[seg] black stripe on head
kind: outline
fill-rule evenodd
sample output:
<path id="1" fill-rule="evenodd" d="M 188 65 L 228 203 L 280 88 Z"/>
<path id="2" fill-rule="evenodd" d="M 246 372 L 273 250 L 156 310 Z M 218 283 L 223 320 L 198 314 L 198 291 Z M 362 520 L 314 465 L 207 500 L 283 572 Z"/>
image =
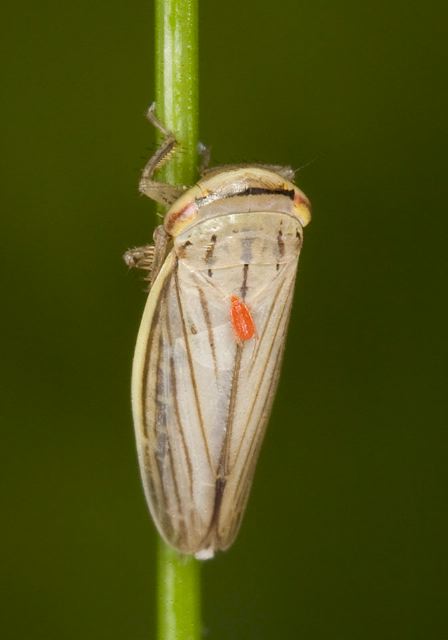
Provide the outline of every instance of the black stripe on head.
<path id="1" fill-rule="evenodd" d="M 241 191 L 226 193 L 222 195 L 217 193 L 212 193 L 201 198 L 197 198 L 195 202 L 198 207 L 206 205 L 220 199 L 226 199 L 234 197 L 245 196 L 272 195 L 282 195 L 287 197 L 291 200 L 294 200 L 295 192 L 293 189 L 283 189 L 279 188 L 277 189 L 262 187 L 249 187 Z"/>
<path id="2" fill-rule="evenodd" d="M 261 187 L 250 187 L 239 193 L 229 194 L 230 197 L 235 196 L 245 196 L 243 195 L 252 196 L 267 194 L 278 195 L 283 195 L 287 197 L 292 200 L 294 200 L 295 193 L 293 189 L 292 190 L 284 189 L 273 189 Z"/>

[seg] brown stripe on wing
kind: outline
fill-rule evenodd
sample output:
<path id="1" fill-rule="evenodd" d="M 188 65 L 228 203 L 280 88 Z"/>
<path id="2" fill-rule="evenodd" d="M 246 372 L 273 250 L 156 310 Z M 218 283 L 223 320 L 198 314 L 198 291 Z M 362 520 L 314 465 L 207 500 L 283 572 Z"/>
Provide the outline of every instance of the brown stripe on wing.
<path id="1" fill-rule="evenodd" d="M 163 387 L 163 373 L 160 365 L 165 345 L 161 322 L 156 322 L 154 331 L 159 333 L 155 382 L 154 407 L 154 428 L 152 432 L 156 435 L 155 457 L 160 484 L 161 495 L 163 506 L 159 505 L 159 514 L 165 534 L 170 531 L 170 540 L 177 545 L 186 534 L 182 504 L 176 471 L 170 435 L 167 425 L 166 406 L 165 400 L 167 396 L 166 391 Z M 170 337 L 169 316 L 166 295 L 170 278 L 161 292 L 158 306 L 161 316 L 163 310 L 167 325 L 168 340 L 170 351 L 172 351 L 172 344 Z M 172 479 L 173 491 L 169 491 L 167 480 L 168 475 Z M 177 523 L 173 517 L 173 507 L 177 512 Z M 159 426 L 161 422 L 166 426 L 159 432 Z M 154 354 L 151 349 L 150 354 Z M 150 470 L 153 471 L 153 465 Z"/>
<path id="2" fill-rule="evenodd" d="M 263 366 L 261 375 L 256 385 L 255 384 L 256 391 L 240 441 L 240 445 L 237 451 L 232 467 L 236 466 L 248 428 L 252 419 L 254 410 L 265 379 L 266 374 L 269 368 Z M 291 307 L 293 289 L 295 280 L 293 279 L 290 286 L 290 291 L 288 295 L 288 303 L 284 305 L 273 334 L 266 360 L 266 363 L 270 361 L 271 356 L 279 331 L 281 325 L 283 321 L 288 319 Z M 284 342 L 279 350 L 279 354 L 283 354 Z M 266 325 L 263 332 L 263 336 L 265 335 Z M 276 358 L 276 366 L 278 366 L 278 362 Z M 275 367 L 272 371 L 276 371 Z M 256 438 L 256 430 L 254 436 Z"/>
<path id="3" fill-rule="evenodd" d="M 160 436 L 157 432 L 160 404 L 155 402 L 154 428 L 148 430 L 148 436 L 141 445 L 143 449 L 143 460 L 144 464 L 141 470 L 144 477 L 144 484 L 152 498 L 152 505 L 165 536 L 170 540 L 174 539 L 175 531 L 170 516 L 170 498 L 166 490 L 164 474 L 166 455 L 166 441 L 160 449 Z M 156 357 L 156 366 L 159 367 L 163 341 L 159 325 L 153 325 L 151 343 L 157 342 L 158 351 L 155 347 L 148 351 L 146 363 L 152 355 Z M 153 389 L 148 391 L 148 387 L 145 383 L 144 392 L 145 398 L 154 396 Z M 144 411 L 144 415 L 147 420 L 148 411 Z M 157 375 L 153 375 L 150 379 L 157 379 Z M 148 371 L 154 368 L 148 365 Z"/>
<path id="4" fill-rule="evenodd" d="M 220 544 L 219 520 L 223 496 L 227 478 L 231 471 L 229 467 L 229 460 L 235 408 L 236 404 L 243 345 L 237 343 L 234 365 L 226 426 L 225 437 L 221 451 L 218 469 L 218 476 L 215 487 L 215 502 L 212 516 L 206 537 L 209 537 L 214 525 L 216 528 L 215 532 L 216 546 Z M 244 437 L 248 429 L 252 416 L 267 371 L 264 367 L 256 388 L 256 395 L 252 403 L 250 413 L 243 431 L 243 436 L 232 468 L 234 468 L 239 455 Z M 290 305 L 285 304 L 278 320 L 268 354 L 268 362 L 271 355 L 276 338 L 285 315 L 287 318 Z M 268 394 L 263 405 L 263 413 L 271 397 L 270 390 L 274 382 L 271 381 Z M 237 486 L 238 490 L 249 456 L 247 456 Z M 257 431 L 249 446 L 251 451 L 256 440 Z M 293 278 L 290 289 L 289 297 L 292 301 L 292 293 L 294 282 Z M 259 342 L 262 341 L 269 320 L 269 316 Z M 283 286 L 283 282 L 276 294 L 274 304 Z M 274 368 L 274 380 L 278 377 Z M 278 357 L 279 359 L 283 350 L 280 349 Z M 251 462 L 255 466 L 256 459 Z M 275 367 L 279 368 L 276 360 Z M 260 446 L 262 438 L 259 438 Z M 248 492 L 251 487 L 247 487 Z"/>
<path id="5" fill-rule="evenodd" d="M 279 229 L 277 237 L 277 242 L 279 254 L 280 259 L 284 256 L 285 252 L 285 242 L 283 238 L 283 233 L 281 229 Z"/>
<path id="6" fill-rule="evenodd" d="M 280 366 L 283 355 L 283 349 L 280 349 L 277 354 L 272 376 L 264 400 L 262 409 L 260 413 L 260 418 L 262 421 L 268 409 L 278 382 L 280 370 Z M 252 465 L 247 463 L 251 458 L 253 450 L 258 446 L 261 446 L 265 429 L 267 425 L 269 417 L 266 417 L 261 432 L 256 430 L 250 442 L 245 461 L 242 465 L 242 469 L 235 493 L 236 496 L 239 490 L 244 484 L 242 481 L 242 477 Z M 255 467 L 256 461 L 256 457 L 252 457 L 252 463 Z"/>
<path id="7" fill-rule="evenodd" d="M 209 277 L 212 277 L 213 273 L 211 267 L 214 261 L 213 256 L 216 244 L 217 238 L 216 234 L 211 235 L 211 240 L 209 244 L 206 249 L 204 260 L 207 265 L 209 265 L 208 272 Z"/>
<path id="8" fill-rule="evenodd" d="M 179 536 L 185 535 L 185 527 L 182 512 L 182 504 L 170 440 L 170 435 L 166 428 L 159 434 L 158 426 L 160 422 L 161 403 L 158 395 L 156 382 L 156 393 L 153 401 L 155 410 L 154 417 L 154 428 L 151 432 L 155 437 L 155 446 L 147 445 L 146 453 L 149 463 L 149 472 L 146 479 L 153 484 L 153 479 L 157 476 L 160 494 L 157 501 L 158 513 L 164 533 L 170 540 L 178 542 Z M 159 328 L 159 334 L 157 358 L 157 380 L 159 380 L 160 361 L 164 344 L 162 332 Z M 179 525 L 173 524 L 173 507 L 177 510 Z M 173 491 L 167 481 L 167 476 L 172 477 Z M 152 455 L 152 461 L 148 458 Z M 161 420 L 166 423 L 166 419 Z"/>
<path id="9" fill-rule="evenodd" d="M 283 291 L 285 284 L 285 279 L 283 279 L 275 294 L 268 312 L 265 324 L 262 331 L 257 340 L 257 345 L 253 354 L 249 370 L 249 375 L 251 375 L 257 359 L 259 351 L 261 346 L 268 326 L 274 309 L 278 301 L 280 295 Z"/>
<path id="10" fill-rule="evenodd" d="M 173 483 L 175 501 L 177 505 L 177 513 L 178 517 L 177 524 L 177 530 L 175 534 L 175 543 L 180 545 L 182 539 L 186 539 L 185 521 L 182 509 L 182 500 L 180 495 L 174 460 L 173 457 L 172 448 L 168 442 L 168 456 L 171 469 L 171 475 Z M 173 515 L 170 509 L 167 509 L 167 516 L 173 520 Z"/>
<path id="11" fill-rule="evenodd" d="M 166 497 L 160 458 L 157 454 L 158 437 L 156 431 L 156 426 L 158 422 L 158 412 L 160 407 L 156 399 L 154 403 L 155 413 L 153 417 L 153 429 L 148 423 L 148 399 L 154 394 L 148 394 L 148 388 L 150 372 L 153 367 L 152 363 L 155 355 L 156 359 L 155 379 L 158 380 L 158 372 L 162 351 L 162 338 L 159 319 L 163 304 L 159 304 L 156 308 L 148 335 L 144 358 L 144 365 L 142 377 L 142 390 L 141 403 L 143 440 L 145 443 L 143 451 L 145 465 L 141 472 L 145 474 L 145 483 L 154 497 L 154 507 L 160 518 L 164 520 L 164 510 L 160 508 L 162 502 L 166 503 Z M 168 277 L 160 292 L 160 300 L 164 299 L 170 278 Z M 157 340 L 157 347 L 153 346 Z"/>
<path id="12" fill-rule="evenodd" d="M 162 501 L 166 508 L 162 508 L 159 502 L 159 497 L 154 487 L 152 474 L 147 474 L 146 478 L 151 495 L 153 498 L 153 504 L 157 517 L 160 521 L 164 536 L 172 540 L 175 534 L 169 514 L 169 509 L 165 506 L 168 505 L 167 497 L 163 485 L 161 487 Z M 156 470 L 151 460 L 151 453 L 149 445 L 145 445 L 144 450 L 144 454 L 145 468 L 149 466 L 152 470 Z M 158 460 L 156 460 L 157 473 L 161 473 Z"/>
<path id="13" fill-rule="evenodd" d="M 278 257 L 278 261 L 276 264 L 276 270 L 279 271 L 280 265 L 280 261 L 283 257 L 285 253 L 285 242 L 283 238 L 283 234 L 282 229 L 279 229 L 277 237 Z"/>
<path id="14" fill-rule="evenodd" d="M 200 544 L 205 545 L 215 526 L 216 546 L 219 547 L 219 541 L 217 527 L 224 492 L 228 473 L 228 453 L 230 449 L 230 442 L 234 417 L 234 410 L 236 402 L 239 375 L 241 364 L 242 352 L 243 346 L 240 344 L 236 344 L 235 360 L 233 370 L 228 410 L 224 440 L 222 446 L 218 465 L 217 476 L 215 483 L 215 493 L 213 509 L 207 532 Z"/>
<path id="15" fill-rule="evenodd" d="M 199 297 L 207 329 L 208 335 L 208 339 L 211 350 L 216 380 L 218 380 L 218 370 L 217 363 L 216 350 L 210 314 L 206 297 L 202 288 L 198 286 Z"/>
<path id="16" fill-rule="evenodd" d="M 241 366 L 243 344 L 236 343 L 236 348 L 235 359 L 233 371 L 226 424 L 224 442 L 221 450 L 218 470 L 218 474 L 226 478 L 229 471 L 228 465 L 229 461 L 229 456 L 234 420 L 234 414 L 236 403 L 239 377 Z"/>
<path id="17" fill-rule="evenodd" d="M 146 483 L 149 492 L 151 496 L 152 502 L 156 513 L 160 516 L 161 512 L 158 492 L 157 491 L 154 484 L 154 476 L 150 473 L 145 473 Z M 152 459 L 152 454 L 148 443 L 143 444 L 143 451 L 144 471 L 146 472 L 146 469 L 154 466 Z M 157 460 L 155 464 L 157 465 Z"/>
<path id="18" fill-rule="evenodd" d="M 166 317 L 166 325 L 170 356 L 169 360 L 170 376 L 170 381 L 172 393 L 172 398 L 174 406 L 174 411 L 181 439 L 182 446 L 186 462 L 188 474 L 190 494 L 193 496 L 193 473 L 192 464 L 185 436 L 185 432 L 181 418 L 179 405 L 179 401 L 177 387 L 177 381 L 174 360 L 173 356 L 174 348 L 169 310 L 167 310 Z"/>
<path id="19" fill-rule="evenodd" d="M 174 269 L 174 277 L 177 301 L 182 327 L 191 379 L 200 428 L 201 433 L 204 444 L 207 459 L 212 473 L 214 473 L 214 471 L 205 431 L 205 427 L 199 397 L 199 392 L 196 379 L 191 352 L 189 337 L 186 326 L 180 293 L 178 275 L 178 259 L 176 262 Z"/>
<path id="20" fill-rule="evenodd" d="M 248 272 L 249 268 L 249 264 L 246 262 L 243 266 L 243 280 L 242 285 L 240 289 L 241 295 L 243 300 L 245 300 L 248 288 L 247 285 Z"/>
<path id="21" fill-rule="evenodd" d="M 252 485 L 252 478 L 254 474 L 265 431 L 267 426 L 268 421 L 267 418 L 262 426 L 262 430 L 257 433 L 257 436 L 252 439 L 247 456 L 240 475 L 237 486 L 234 493 L 233 508 L 233 516 L 226 521 L 231 525 L 227 531 L 223 531 L 220 537 L 226 540 L 224 548 L 228 548 L 232 543 L 238 532 Z M 272 376 L 263 406 L 261 416 L 267 411 L 268 407 L 269 401 L 275 391 L 279 376 L 282 351 L 278 352 L 276 360 L 276 375 Z"/>
<path id="22" fill-rule="evenodd" d="M 148 381 L 148 375 L 155 329 L 159 328 L 159 323 L 161 307 L 159 303 L 156 307 L 151 323 L 151 327 L 149 332 L 144 355 L 144 365 L 142 375 L 142 386 L 141 407 L 141 411 L 143 418 L 143 425 L 142 423 L 144 438 L 148 438 L 147 414 L 146 407 L 146 392 Z M 160 294 L 160 300 L 166 293 L 166 287 L 167 289 L 169 279 L 166 280 Z"/>
<path id="23" fill-rule="evenodd" d="M 214 539 L 213 548 L 219 548 L 219 540 L 217 524 L 218 523 L 220 511 L 226 483 L 226 478 L 218 477 L 215 482 L 215 492 L 213 509 L 208 528 L 203 540 L 201 540 L 200 546 L 208 546 L 207 539 L 211 538 Z"/>
<path id="24" fill-rule="evenodd" d="M 282 344 L 277 354 L 275 363 L 273 368 L 273 372 L 260 414 L 260 419 L 263 420 L 263 416 L 265 416 L 261 429 L 255 431 L 250 443 L 249 448 L 244 461 L 241 465 L 241 472 L 234 493 L 235 521 L 232 528 L 227 534 L 226 538 L 229 546 L 233 540 L 238 530 L 241 519 L 251 486 L 251 478 L 253 475 L 266 428 L 268 423 L 268 418 L 269 406 L 273 398 L 279 378 L 281 367 L 281 361 L 284 353 L 285 341 L 288 319 L 292 304 L 294 283 L 294 280 L 291 284 L 291 291 L 288 303 L 284 306 L 287 310 Z"/>
<path id="25" fill-rule="evenodd" d="M 163 378 L 160 374 L 160 363 L 163 350 L 163 338 L 160 324 L 154 325 L 159 334 L 158 341 L 158 346 L 156 368 L 156 374 L 154 377 L 156 381 L 154 399 L 154 428 L 151 432 L 151 439 L 147 441 L 152 445 L 147 447 L 152 453 L 155 460 L 159 483 L 159 489 L 163 503 L 167 504 L 163 474 L 163 465 L 166 454 L 166 433 L 160 434 L 158 429 L 161 406 L 159 400 L 159 394 L 163 395 L 163 386 L 161 390 L 160 387 L 163 383 Z M 147 474 L 148 479 L 151 476 L 154 465 L 151 465 L 150 470 L 151 473 Z M 148 361 L 150 356 L 148 353 Z"/>

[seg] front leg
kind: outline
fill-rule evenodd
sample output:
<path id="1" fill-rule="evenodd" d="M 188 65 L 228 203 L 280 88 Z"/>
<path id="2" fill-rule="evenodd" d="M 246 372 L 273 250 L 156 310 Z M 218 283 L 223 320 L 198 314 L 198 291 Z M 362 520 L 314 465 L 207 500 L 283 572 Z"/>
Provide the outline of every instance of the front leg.
<path id="1" fill-rule="evenodd" d="M 157 118 L 155 114 L 155 102 L 150 107 L 147 113 L 148 120 L 163 134 L 164 138 L 160 146 L 149 160 L 145 166 L 140 180 L 139 187 L 140 192 L 157 202 L 166 206 L 169 206 L 175 202 L 185 190 L 184 186 L 173 185 L 153 180 L 154 173 L 164 165 L 175 151 L 178 144 L 173 133 L 167 130 Z"/>
<path id="2" fill-rule="evenodd" d="M 169 244 L 171 239 L 164 229 L 162 224 L 155 229 L 153 237 L 154 241 L 154 245 L 145 245 L 141 247 L 134 247 L 125 252 L 123 258 L 126 264 L 130 268 L 136 268 L 146 271 L 145 280 L 148 281 L 151 287 L 164 262 L 169 250 Z"/>

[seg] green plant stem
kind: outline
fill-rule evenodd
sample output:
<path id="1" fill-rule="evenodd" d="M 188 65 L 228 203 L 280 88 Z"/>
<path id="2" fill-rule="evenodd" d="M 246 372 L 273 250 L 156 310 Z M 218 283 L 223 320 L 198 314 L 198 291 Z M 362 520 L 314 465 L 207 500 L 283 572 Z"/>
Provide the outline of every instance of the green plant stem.
<path id="1" fill-rule="evenodd" d="M 163 176 L 166 181 L 175 184 L 191 185 L 196 179 L 197 167 L 198 115 L 198 0 L 156 0 L 156 107 L 157 115 L 167 129 L 174 133 L 180 148 L 163 170 Z"/>
<path id="2" fill-rule="evenodd" d="M 196 180 L 198 131 L 198 0 L 155 0 L 156 64 L 156 114 L 167 129 L 174 133 L 179 146 L 176 152 L 160 173 L 159 178 L 172 184 L 191 185 Z M 193 557 L 180 555 L 160 540 L 158 551 L 158 640 L 200 640 L 200 564 Z"/>
<path id="3" fill-rule="evenodd" d="M 168 546 L 160 539 L 158 553 L 158 640 L 198 640 L 201 636 L 200 603 L 200 585 L 199 562 L 192 556 L 183 556 Z"/>

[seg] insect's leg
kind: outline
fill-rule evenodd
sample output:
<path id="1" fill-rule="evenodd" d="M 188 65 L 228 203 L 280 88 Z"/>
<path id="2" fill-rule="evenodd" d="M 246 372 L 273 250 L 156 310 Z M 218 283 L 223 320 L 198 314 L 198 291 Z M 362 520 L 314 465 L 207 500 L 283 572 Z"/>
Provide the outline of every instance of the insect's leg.
<path id="1" fill-rule="evenodd" d="M 130 268 L 136 268 L 147 272 L 145 279 L 152 285 L 164 261 L 168 251 L 168 245 L 170 237 L 161 225 L 156 228 L 153 236 L 154 240 L 154 245 L 145 245 L 141 247 L 134 247 L 125 252 L 123 258 L 126 264 Z"/>
<path id="2" fill-rule="evenodd" d="M 200 159 L 199 168 L 198 166 L 199 174 L 202 176 L 208 168 L 210 163 L 211 155 L 211 148 L 207 145 L 206 145 L 199 141 L 197 149 Z"/>
<path id="3" fill-rule="evenodd" d="M 123 260 L 129 268 L 135 268 L 147 271 L 146 280 L 151 280 L 152 269 L 154 261 L 154 252 L 155 248 L 154 245 L 145 245 L 141 247 L 135 247 L 127 250 L 123 256 Z"/>
<path id="4" fill-rule="evenodd" d="M 175 150 L 177 143 L 174 135 L 165 128 L 155 115 L 155 102 L 149 108 L 147 115 L 148 120 L 163 134 L 164 138 L 161 144 L 147 163 L 143 170 L 139 185 L 140 192 L 159 203 L 170 206 L 182 194 L 185 188 L 181 186 L 172 185 L 153 180 L 153 176 L 156 170 L 160 169 L 169 159 Z"/>
<path id="5" fill-rule="evenodd" d="M 167 129 L 157 117 L 155 113 L 156 107 L 156 103 L 152 102 L 147 111 L 146 116 L 150 123 L 163 134 L 165 138 L 172 137 L 174 140 L 174 135 Z"/>
<path id="6" fill-rule="evenodd" d="M 169 251 L 171 238 L 165 230 L 162 224 L 155 229 L 153 236 L 154 242 L 154 254 L 150 282 L 153 283 L 159 272 L 164 262 Z"/>

